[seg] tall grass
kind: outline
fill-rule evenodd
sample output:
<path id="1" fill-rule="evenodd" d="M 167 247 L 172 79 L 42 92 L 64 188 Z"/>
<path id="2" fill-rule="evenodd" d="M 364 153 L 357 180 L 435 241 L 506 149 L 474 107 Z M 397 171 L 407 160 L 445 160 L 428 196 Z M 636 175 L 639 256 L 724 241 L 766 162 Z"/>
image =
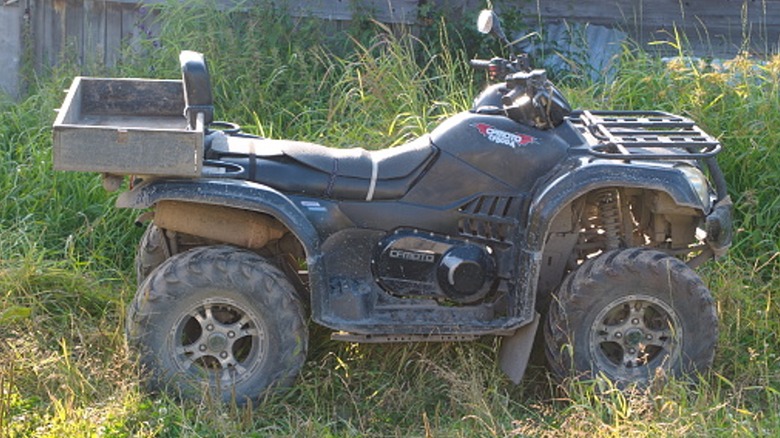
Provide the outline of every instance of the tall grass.
<path id="1" fill-rule="evenodd" d="M 776 55 L 760 63 L 741 56 L 723 63 L 709 64 L 696 59 L 681 57 L 665 65 L 640 53 L 631 55 L 623 65 L 619 79 L 600 92 L 604 97 L 600 103 L 609 107 L 631 109 L 656 107 L 685 115 L 697 121 L 703 128 L 719 137 L 726 149 L 718 158 L 728 179 L 731 195 L 735 202 L 739 221 L 739 236 L 731 253 L 759 261 L 757 266 L 767 262 L 780 251 L 780 186 L 776 183 L 777 173 L 780 168 L 780 154 L 777 149 L 780 142 L 780 132 L 774 128 L 780 120 L 780 103 L 778 99 L 780 72 L 780 56 Z"/>
<path id="2" fill-rule="evenodd" d="M 394 30 L 368 19 L 332 36 L 320 20 L 294 19 L 268 5 L 252 8 L 241 6 L 215 14 L 213 5 L 206 1 L 182 3 L 173 2 L 157 6 L 163 13 L 157 21 L 158 35 L 142 43 L 144 56 L 141 62 L 130 62 L 119 72 L 124 75 L 175 77 L 179 75 L 177 61 L 179 51 L 185 49 L 198 50 L 207 56 L 220 118 L 238 120 L 249 130 L 272 137 L 305 139 L 338 146 L 386 147 L 422 133 L 442 117 L 461 110 L 468 104 L 470 97 L 461 80 L 467 77 L 462 57 L 462 52 L 444 51 L 440 44 L 446 40 L 446 29 L 440 26 L 444 39 L 426 43 L 401 30 Z M 440 99 L 442 91 L 452 98 L 446 101 Z"/>
<path id="3" fill-rule="evenodd" d="M 683 61 L 667 65 L 637 50 L 627 51 L 615 80 L 607 84 L 563 84 L 576 107 L 639 109 L 658 108 L 691 116 L 725 143 L 720 157 L 738 213 L 735 249 L 729 259 L 707 265 L 702 272 L 718 301 L 721 337 L 713 370 L 694 388 L 677 381 L 661 382 L 644 392 L 626 395 L 600 380 L 554 385 L 537 362 L 521 386 L 512 386 L 494 366 L 495 339 L 463 344 L 358 345 L 328 341 L 328 331 L 314 327 L 310 355 L 293 391 L 269 396 L 263 405 L 240 408 L 210 402 L 188 403 L 140 391 L 136 371 L 126 356 L 122 332 L 124 305 L 133 293 L 132 256 L 140 231 L 131 225 L 136 212 L 115 210 L 112 195 L 104 192 L 96 175 L 51 171 L 50 125 L 76 68 L 65 67 L 37 85 L 36 92 L 19 104 L 4 103 L 0 115 L 0 436 L 625 436 L 775 435 L 780 428 L 780 316 L 775 292 L 780 290 L 780 194 L 776 185 L 779 175 L 777 88 L 780 58 L 760 64 L 740 57 L 724 69 Z M 177 78 L 177 51 L 188 48 L 206 53 L 212 72 L 218 117 L 243 124 L 247 130 L 271 137 L 314 141 L 335 146 L 383 147 L 398 144 L 431 129 L 443 118 L 466 108 L 483 79 L 466 71 L 465 60 L 470 55 L 445 23 L 436 23 L 432 38 L 416 38 L 368 21 L 328 39 L 317 22 L 293 19 L 268 7 L 218 11 L 204 2 L 183 8 L 178 2 L 160 5 L 154 38 L 137 44 L 141 54 L 129 55 L 114 75 Z"/>

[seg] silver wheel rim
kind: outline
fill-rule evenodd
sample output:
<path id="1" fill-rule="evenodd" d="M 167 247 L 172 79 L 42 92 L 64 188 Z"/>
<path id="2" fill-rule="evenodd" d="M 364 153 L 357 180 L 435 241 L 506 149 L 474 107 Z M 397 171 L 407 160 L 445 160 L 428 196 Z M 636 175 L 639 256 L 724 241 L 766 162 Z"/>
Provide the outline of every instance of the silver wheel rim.
<path id="1" fill-rule="evenodd" d="M 219 298 L 205 300 L 182 315 L 171 330 L 169 339 L 172 343 L 174 359 L 179 369 L 186 374 L 202 377 L 209 376 L 209 381 L 220 386 L 234 385 L 248 378 L 259 365 L 263 363 L 268 351 L 268 342 L 267 331 L 260 318 L 231 299 Z"/>
<path id="2" fill-rule="evenodd" d="M 606 371 L 616 378 L 651 378 L 650 372 L 658 367 L 668 367 L 678 358 L 682 336 L 682 326 L 676 312 L 666 303 L 654 297 L 646 295 L 629 295 L 613 301 L 599 312 L 592 324 L 589 336 L 590 353 L 598 369 Z"/>

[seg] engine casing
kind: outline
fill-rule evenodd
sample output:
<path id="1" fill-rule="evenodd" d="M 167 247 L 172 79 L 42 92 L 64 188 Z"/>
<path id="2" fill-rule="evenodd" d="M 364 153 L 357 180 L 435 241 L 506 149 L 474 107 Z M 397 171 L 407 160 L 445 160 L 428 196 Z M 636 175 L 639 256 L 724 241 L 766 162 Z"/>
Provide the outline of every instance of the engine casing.
<path id="1" fill-rule="evenodd" d="M 374 275 L 381 287 L 393 295 L 405 297 L 421 297 L 444 298 L 460 303 L 471 303 L 484 298 L 494 287 L 496 275 L 496 265 L 490 248 L 479 244 L 418 231 L 401 229 L 380 240 L 372 260 L 372 267 Z"/>

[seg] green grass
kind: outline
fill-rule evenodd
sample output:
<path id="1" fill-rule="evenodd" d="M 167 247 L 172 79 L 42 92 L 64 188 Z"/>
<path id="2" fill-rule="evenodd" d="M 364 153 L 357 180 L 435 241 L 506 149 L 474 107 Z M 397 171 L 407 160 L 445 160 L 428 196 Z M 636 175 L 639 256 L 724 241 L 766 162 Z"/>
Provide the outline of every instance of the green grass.
<path id="1" fill-rule="evenodd" d="M 0 114 L 0 436 L 605 436 L 695 436 L 776 435 L 780 429 L 780 312 L 777 294 L 780 289 L 780 169 L 778 92 L 780 57 L 761 64 L 739 58 L 725 71 L 684 61 L 667 65 L 640 51 L 627 51 L 617 77 L 611 83 L 563 83 L 575 107 L 638 109 L 658 108 L 691 116 L 725 143 L 720 159 L 737 209 L 737 241 L 728 259 L 708 264 L 700 271 L 716 297 L 720 321 L 720 340 L 714 366 L 695 388 L 674 380 L 635 394 L 620 393 L 601 381 L 553 385 L 538 362 L 520 386 L 511 385 L 495 366 L 496 343 L 493 339 L 461 344 L 359 345 L 329 341 L 326 330 L 314 327 L 309 358 L 292 392 L 271 395 L 262 405 L 239 408 L 209 402 L 189 403 L 143 392 L 123 341 L 125 305 L 135 291 L 131 259 L 141 231 L 131 225 L 138 212 L 118 210 L 96 175 L 51 171 L 51 124 L 75 69 L 66 66 L 34 84 L 35 92 L 18 104 L 2 103 Z M 401 143 L 431 129 L 442 119 L 467 107 L 484 78 L 468 71 L 464 61 L 472 55 L 448 26 L 438 25 L 419 38 L 392 34 L 379 24 L 363 22 L 326 42 L 319 23 L 274 16 L 266 8 L 216 13 L 205 4 L 186 11 L 174 4 L 163 5 L 160 33 L 145 43 L 112 75 L 176 78 L 179 49 L 205 51 L 211 67 L 219 118 L 241 123 L 247 131 L 338 146 L 383 147 Z"/>

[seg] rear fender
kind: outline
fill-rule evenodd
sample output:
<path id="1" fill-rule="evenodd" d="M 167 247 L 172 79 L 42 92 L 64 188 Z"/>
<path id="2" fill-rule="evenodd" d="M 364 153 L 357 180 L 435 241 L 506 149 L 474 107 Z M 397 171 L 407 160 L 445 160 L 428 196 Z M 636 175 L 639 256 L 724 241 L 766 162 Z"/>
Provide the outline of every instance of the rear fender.
<path id="1" fill-rule="evenodd" d="M 191 203 L 228 207 L 267 214 L 279 221 L 296 236 L 309 256 L 319 253 L 320 239 L 314 227 L 301 210 L 285 195 L 267 186 L 251 182 L 227 180 L 155 180 L 138 186 L 132 190 L 121 194 L 117 200 L 117 207 L 139 209 L 148 208 L 161 201 L 179 201 Z"/>
<path id="2" fill-rule="evenodd" d="M 177 179 L 173 180 L 154 180 L 138 186 L 132 190 L 121 194 L 118 198 L 116 204 L 118 208 L 127 208 L 142 209 L 151 207 L 161 201 L 173 201 L 232 208 L 270 215 L 295 235 L 306 253 L 311 291 L 313 295 L 323 290 L 325 274 L 321 255 L 320 238 L 314 227 L 301 210 L 285 195 L 267 186 L 251 182 L 220 179 L 216 180 L 201 179 L 193 180 Z M 319 313 L 318 299 L 312 299 L 312 312 Z"/>

